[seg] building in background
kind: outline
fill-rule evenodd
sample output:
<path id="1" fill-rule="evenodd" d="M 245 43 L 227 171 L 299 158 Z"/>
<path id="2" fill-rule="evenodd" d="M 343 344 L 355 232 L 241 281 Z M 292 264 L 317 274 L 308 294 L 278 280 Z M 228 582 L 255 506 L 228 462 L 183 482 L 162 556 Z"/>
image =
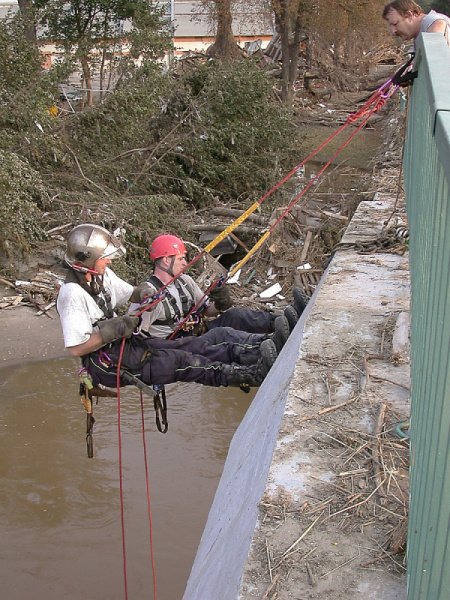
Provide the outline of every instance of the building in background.
<path id="1" fill-rule="evenodd" d="M 174 49 L 175 57 L 184 55 L 190 52 L 204 52 L 214 41 L 214 26 L 209 21 L 206 15 L 199 12 L 199 2 L 194 0 L 167 0 L 167 16 L 172 20 L 174 31 Z M 260 0 L 247 0 L 246 2 L 242 1 L 233 15 L 232 27 L 237 42 L 243 47 L 247 44 L 260 39 L 262 48 L 266 47 L 272 38 L 274 30 L 272 15 L 264 11 L 263 4 Z"/>
<path id="2" fill-rule="evenodd" d="M 174 57 L 179 57 L 192 52 L 203 52 L 214 42 L 214 25 L 210 23 L 206 15 L 199 12 L 200 4 L 197 0 L 160 0 L 163 5 L 165 4 L 167 17 L 173 24 Z M 271 14 L 264 11 L 261 0 L 242 0 L 233 17 L 233 30 L 237 42 L 243 47 L 248 43 L 260 40 L 262 48 L 265 48 L 272 38 L 274 28 Z M 0 0 L 0 18 L 5 18 L 8 13 L 13 14 L 18 11 L 17 1 L 11 0 Z M 59 53 L 54 45 L 42 45 L 42 51 L 45 57 L 44 66 L 48 68 Z M 124 36 L 130 24 L 123 23 Z"/>

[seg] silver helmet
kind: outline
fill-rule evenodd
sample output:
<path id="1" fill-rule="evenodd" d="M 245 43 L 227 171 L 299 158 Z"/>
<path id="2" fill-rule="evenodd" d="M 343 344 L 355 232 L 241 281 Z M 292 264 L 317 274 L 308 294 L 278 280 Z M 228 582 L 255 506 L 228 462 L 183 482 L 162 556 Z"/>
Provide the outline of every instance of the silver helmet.
<path id="1" fill-rule="evenodd" d="M 85 272 L 94 269 L 95 262 L 100 258 L 108 258 L 112 259 L 125 255 L 126 251 L 120 240 L 103 227 L 93 224 L 84 224 L 76 226 L 72 229 L 67 238 L 67 246 L 64 259 L 69 266 L 78 271 Z"/>

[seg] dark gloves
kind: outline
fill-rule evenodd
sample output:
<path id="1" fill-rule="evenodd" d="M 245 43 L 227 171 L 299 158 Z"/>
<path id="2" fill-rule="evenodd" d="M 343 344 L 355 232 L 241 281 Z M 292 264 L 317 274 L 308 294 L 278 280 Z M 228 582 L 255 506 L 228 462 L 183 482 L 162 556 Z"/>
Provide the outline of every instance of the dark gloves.
<path id="1" fill-rule="evenodd" d="M 122 316 L 112 318 L 98 322 L 98 326 L 103 342 L 107 344 L 121 338 L 126 337 L 126 338 L 130 337 L 135 329 L 139 325 L 140 317 Z"/>
<path id="2" fill-rule="evenodd" d="M 143 282 L 134 288 L 132 293 L 129 299 L 129 301 L 133 303 L 137 303 L 141 304 L 145 300 L 151 297 L 155 294 L 155 290 L 148 282 Z"/>
<path id="3" fill-rule="evenodd" d="M 230 308 L 233 304 L 230 294 L 229 289 L 225 286 L 217 287 L 210 292 L 209 296 L 212 302 L 213 301 L 215 306 L 218 311 L 224 311 Z"/>

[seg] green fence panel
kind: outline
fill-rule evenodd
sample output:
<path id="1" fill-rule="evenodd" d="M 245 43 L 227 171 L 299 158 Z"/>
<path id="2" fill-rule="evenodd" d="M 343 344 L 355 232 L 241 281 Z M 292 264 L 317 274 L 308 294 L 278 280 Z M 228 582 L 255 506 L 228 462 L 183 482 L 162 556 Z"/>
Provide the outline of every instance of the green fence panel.
<path id="1" fill-rule="evenodd" d="M 419 73 L 410 94 L 404 165 L 405 188 L 410 235 L 411 300 L 411 446 L 410 505 L 408 539 L 408 600 L 450 600 L 450 244 L 450 50 L 441 34 L 422 34 L 418 40 L 415 64 Z"/>

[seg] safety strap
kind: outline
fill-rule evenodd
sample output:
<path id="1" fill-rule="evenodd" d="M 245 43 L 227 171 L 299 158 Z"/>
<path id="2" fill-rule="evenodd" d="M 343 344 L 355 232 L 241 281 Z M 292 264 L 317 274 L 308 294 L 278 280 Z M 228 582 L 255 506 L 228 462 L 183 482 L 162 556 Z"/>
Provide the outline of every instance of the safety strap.
<path id="1" fill-rule="evenodd" d="M 81 286 L 83 290 L 87 292 L 91 296 L 107 319 L 114 317 L 114 313 L 111 302 L 111 295 L 106 290 L 103 285 L 103 278 L 95 275 L 90 283 L 86 282 L 84 273 L 79 273 L 73 269 L 69 269 L 65 279 L 65 283 L 76 283 Z"/>
<path id="2" fill-rule="evenodd" d="M 127 384 L 134 384 L 141 392 L 145 392 L 152 396 L 154 400 L 154 405 L 156 416 L 156 424 L 158 429 L 161 433 L 165 433 L 168 431 L 167 408 L 165 389 L 163 385 L 154 385 L 152 388 L 140 380 L 137 376 L 122 368 L 120 368 L 120 378 Z"/>
<path id="3" fill-rule="evenodd" d="M 154 395 L 154 404 L 156 424 L 158 431 L 165 434 L 168 430 L 167 407 L 165 388 L 163 385 L 153 385 Z"/>
<path id="4" fill-rule="evenodd" d="M 178 292 L 181 304 L 181 312 L 176 297 L 167 290 L 163 301 L 162 302 L 165 313 L 165 319 L 159 319 L 153 323 L 156 325 L 166 325 L 171 326 L 186 315 L 194 304 L 192 300 L 186 293 L 187 284 L 181 278 L 174 281 L 174 285 Z M 155 275 L 153 274 L 148 277 L 148 281 L 158 290 L 164 287 L 163 282 Z M 172 307 L 173 313 L 171 312 L 170 307 Z"/>
<path id="5" fill-rule="evenodd" d="M 93 413 L 93 403 L 91 393 L 92 388 L 93 390 L 93 384 L 92 379 L 86 369 L 83 366 L 79 371 L 80 382 L 79 391 L 80 398 L 86 412 L 86 436 L 87 454 L 88 458 L 93 458 L 94 453 L 93 438 L 93 431 L 95 420 Z"/>

